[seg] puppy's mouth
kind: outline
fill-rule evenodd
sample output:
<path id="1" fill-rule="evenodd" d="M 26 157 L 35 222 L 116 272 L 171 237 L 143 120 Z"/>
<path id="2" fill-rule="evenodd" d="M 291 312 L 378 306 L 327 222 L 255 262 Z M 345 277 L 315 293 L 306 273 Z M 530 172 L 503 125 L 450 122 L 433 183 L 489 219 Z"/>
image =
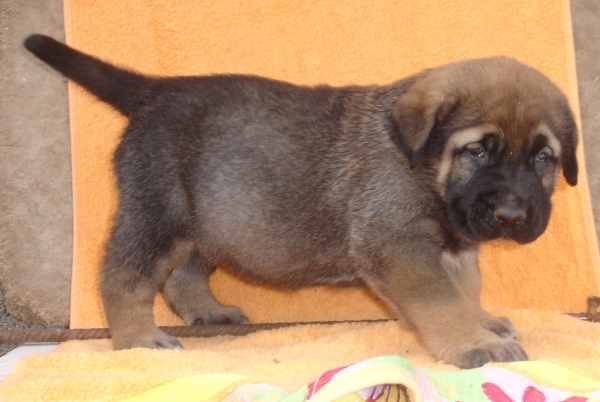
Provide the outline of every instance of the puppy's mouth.
<path id="1" fill-rule="evenodd" d="M 543 229 L 536 231 L 530 231 L 525 228 L 526 222 L 519 222 L 512 227 L 503 227 L 503 234 L 500 238 L 514 241 L 520 244 L 526 244 L 532 242 L 538 238 L 544 231 L 545 227 Z M 504 223 L 499 223 L 502 225 Z"/>
<path id="2" fill-rule="evenodd" d="M 485 202 L 476 202 L 464 212 L 453 210 L 449 215 L 454 228 L 458 230 L 461 234 L 472 241 L 481 242 L 499 239 L 511 240 L 521 244 L 529 243 L 537 239 L 546 229 L 550 215 L 543 212 L 550 209 L 542 206 L 541 211 L 532 206 L 517 208 L 492 206 Z"/>

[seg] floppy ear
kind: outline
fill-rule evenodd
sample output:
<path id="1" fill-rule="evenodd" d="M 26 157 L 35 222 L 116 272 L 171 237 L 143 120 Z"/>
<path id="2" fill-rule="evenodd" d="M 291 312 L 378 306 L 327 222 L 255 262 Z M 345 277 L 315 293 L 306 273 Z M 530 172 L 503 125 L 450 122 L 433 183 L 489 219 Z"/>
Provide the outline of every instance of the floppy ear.
<path id="1" fill-rule="evenodd" d="M 566 180 L 569 185 L 574 186 L 577 184 L 578 172 L 578 163 L 576 157 L 576 140 L 574 144 L 568 144 L 571 146 L 563 147 L 562 163 L 563 173 Z M 577 134 L 575 132 L 575 139 Z"/>
<path id="2" fill-rule="evenodd" d="M 571 152 L 568 158 L 564 158 L 568 155 L 563 155 L 563 173 L 566 180 L 569 185 L 574 186 L 577 184 L 578 168 L 577 159 L 576 161 L 575 152 Z"/>
<path id="3" fill-rule="evenodd" d="M 576 152 L 578 140 L 578 133 L 576 125 L 570 109 L 567 105 L 564 105 L 565 110 L 564 114 L 566 118 L 563 124 L 564 135 L 562 143 L 562 162 L 563 174 L 568 184 L 574 187 L 577 183 L 578 173 L 578 164 L 576 156 Z"/>
<path id="4" fill-rule="evenodd" d="M 446 97 L 441 90 L 435 87 L 435 80 L 429 80 L 426 73 L 418 76 L 406 92 L 399 97 L 392 111 L 392 117 L 396 127 L 400 141 L 412 167 L 416 166 L 424 155 L 428 142 L 437 123 L 446 116 L 454 103 L 453 99 Z"/>

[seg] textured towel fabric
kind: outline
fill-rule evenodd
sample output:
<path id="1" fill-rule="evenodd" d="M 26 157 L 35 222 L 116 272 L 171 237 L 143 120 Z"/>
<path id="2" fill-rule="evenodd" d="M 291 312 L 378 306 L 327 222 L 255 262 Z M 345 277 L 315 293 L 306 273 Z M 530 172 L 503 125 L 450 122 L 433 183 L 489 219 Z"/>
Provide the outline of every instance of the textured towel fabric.
<path id="1" fill-rule="evenodd" d="M 24 357 L 18 361 L 12 374 L 0 382 L 0 401 L 117 401 L 131 397 L 130 402 L 178 400 L 185 401 L 190 389 L 197 400 L 222 400 L 227 396 L 238 398 L 242 393 L 248 400 L 265 401 L 279 400 L 285 396 L 295 396 L 294 401 L 304 401 L 308 391 L 324 396 L 337 396 L 380 383 L 404 384 L 412 395 L 442 395 L 444 399 L 429 398 L 424 401 L 460 400 L 472 402 L 488 400 L 480 397 L 487 392 L 500 396 L 495 401 L 510 401 L 500 398 L 503 393 L 518 401 L 559 401 L 571 396 L 589 396 L 600 389 L 600 324 L 587 323 L 574 318 L 543 310 L 504 310 L 494 312 L 507 315 L 520 330 L 519 335 L 522 344 L 532 362 L 488 365 L 481 371 L 461 370 L 435 361 L 420 344 L 412 332 L 405 331 L 394 321 L 375 323 L 339 323 L 331 325 L 308 325 L 261 332 L 242 337 L 223 336 L 209 339 L 181 339 L 186 351 L 137 349 L 113 352 L 108 340 L 67 342 L 50 353 Z M 332 373 L 324 373 L 380 356 L 398 356 L 407 360 L 400 365 L 410 372 L 403 374 L 396 369 L 369 366 L 358 375 L 348 380 L 347 371 L 334 379 Z M 517 396 L 531 387 L 529 394 L 538 398 L 522 399 Z M 560 397 L 539 398 L 539 392 Z M 250 399 L 250 395 L 263 393 L 260 398 Z M 372 368 L 378 370 L 373 378 Z"/>
<path id="2" fill-rule="evenodd" d="M 168 75 L 193 75 L 217 73 L 250 73 L 302 84 L 326 83 L 331 85 L 388 83 L 426 68 L 461 59 L 502 54 L 514 57 L 544 72 L 569 95 L 573 106 L 577 108 L 574 66 L 568 0 L 531 1 L 515 0 L 445 0 L 311 1 L 263 0 L 259 1 L 217 0 L 193 1 L 185 0 L 153 1 L 65 0 L 65 20 L 68 44 L 120 65 L 130 67 L 146 73 Z M 555 206 L 549 229 L 539 240 L 525 247 L 497 241 L 483 248 L 483 304 L 488 307 L 547 308 L 565 312 L 583 311 L 586 296 L 598 292 L 598 258 L 584 167 L 580 158 L 582 173 L 577 188 L 569 188 L 561 179 L 554 200 Z M 70 84 L 75 230 L 71 328 L 101 327 L 105 325 L 97 288 L 98 273 L 116 199 L 110 163 L 112 154 L 126 121 L 107 106 L 98 102 L 80 88 Z M 210 280 L 218 300 L 240 306 L 253 322 L 336 320 L 390 317 L 389 311 L 366 291 L 354 289 L 333 290 L 325 287 L 316 287 L 297 292 L 280 291 L 247 283 L 220 270 Z M 158 322 L 163 325 L 181 324 L 180 320 L 169 312 L 159 299 L 156 311 Z"/>

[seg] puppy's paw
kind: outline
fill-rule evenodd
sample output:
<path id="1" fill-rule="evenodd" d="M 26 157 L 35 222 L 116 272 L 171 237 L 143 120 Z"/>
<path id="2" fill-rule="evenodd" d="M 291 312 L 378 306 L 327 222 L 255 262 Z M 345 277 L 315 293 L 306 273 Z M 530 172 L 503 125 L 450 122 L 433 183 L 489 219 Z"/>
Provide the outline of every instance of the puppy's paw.
<path id="1" fill-rule="evenodd" d="M 506 362 L 523 361 L 528 360 L 526 353 L 515 340 L 498 339 L 483 344 L 468 348 L 448 359 L 443 359 L 448 363 L 453 364 L 461 368 L 473 368 L 480 367 L 489 362 Z"/>
<path id="2" fill-rule="evenodd" d="M 208 311 L 204 311 L 196 316 L 189 320 L 189 325 L 198 325 L 233 324 L 245 324 L 249 323 L 248 318 L 243 314 L 241 310 L 233 306 L 220 306 L 219 308 Z M 188 322 L 187 318 L 185 322 Z"/>
<path id="3" fill-rule="evenodd" d="M 129 349 L 134 348 L 167 349 L 183 349 L 183 348 L 179 341 L 175 337 L 168 335 L 156 327 L 154 330 L 125 335 L 125 336 L 116 334 L 113 338 L 113 345 L 115 350 Z"/>
<path id="4" fill-rule="evenodd" d="M 488 314 L 485 318 L 481 320 L 481 325 L 488 330 L 498 335 L 503 339 L 512 340 L 517 339 L 517 331 L 509 320 L 505 317 L 498 317 Z"/>
<path id="5" fill-rule="evenodd" d="M 149 347 L 155 349 L 179 349 L 183 350 L 183 347 L 177 338 L 165 334 L 165 336 L 158 339 L 153 339 Z"/>

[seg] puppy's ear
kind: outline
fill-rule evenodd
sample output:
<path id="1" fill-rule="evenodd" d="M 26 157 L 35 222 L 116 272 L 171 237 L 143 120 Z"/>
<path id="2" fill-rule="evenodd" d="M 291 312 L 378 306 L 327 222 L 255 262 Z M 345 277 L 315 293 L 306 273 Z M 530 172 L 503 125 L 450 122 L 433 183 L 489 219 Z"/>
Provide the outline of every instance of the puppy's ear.
<path id="1" fill-rule="evenodd" d="M 417 76 L 406 92 L 399 97 L 392 111 L 392 117 L 396 127 L 400 141 L 412 167 L 416 166 L 423 156 L 435 128 L 449 113 L 454 108 L 455 100 L 450 96 L 445 96 L 443 91 L 435 85 L 437 80 L 429 78 L 427 72 Z"/>
<path id="2" fill-rule="evenodd" d="M 576 156 L 576 152 L 578 141 L 578 131 L 573 116 L 569 107 L 565 104 L 563 107 L 563 113 L 564 119 L 562 125 L 563 130 L 562 151 L 562 162 L 563 174 L 568 184 L 574 187 L 577 183 L 578 173 L 578 164 Z"/>
<path id="3" fill-rule="evenodd" d="M 566 180 L 569 185 L 574 186 L 577 184 L 578 172 L 578 163 L 576 157 L 576 144 L 569 147 L 563 147 L 562 163 L 563 173 Z"/>

